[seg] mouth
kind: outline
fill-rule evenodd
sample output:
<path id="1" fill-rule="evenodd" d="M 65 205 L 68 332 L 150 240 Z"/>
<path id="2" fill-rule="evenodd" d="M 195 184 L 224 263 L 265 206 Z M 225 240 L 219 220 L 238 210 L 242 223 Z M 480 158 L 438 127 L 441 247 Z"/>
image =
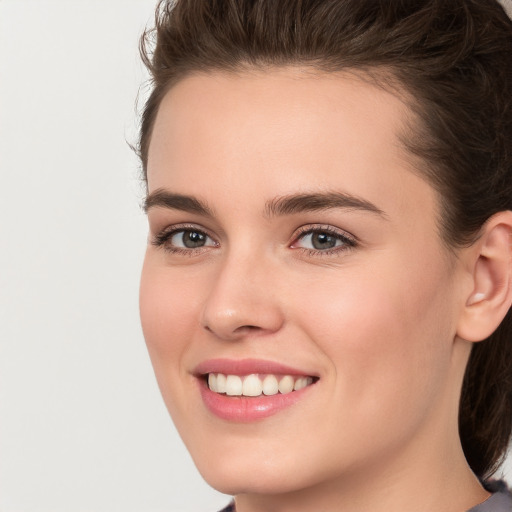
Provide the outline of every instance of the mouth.
<path id="1" fill-rule="evenodd" d="M 249 397 L 272 396 L 279 394 L 286 394 L 303 389 L 315 383 L 319 379 L 311 376 L 278 375 L 272 374 L 251 374 L 244 376 L 220 373 L 208 373 L 204 377 L 210 391 L 220 394 L 233 397 L 240 396 Z"/>
<path id="2" fill-rule="evenodd" d="M 299 402 L 306 396 L 319 380 L 318 376 L 273 362 L 257 360 L 242 360 L 235 361 L 218 359 L 205 362 L 199 365 L 195 373 L 198 379 L 201 396 L 207 409 L 216 416 L 225 420 L 237 422 L 250 422 L 263 419 Z"/>

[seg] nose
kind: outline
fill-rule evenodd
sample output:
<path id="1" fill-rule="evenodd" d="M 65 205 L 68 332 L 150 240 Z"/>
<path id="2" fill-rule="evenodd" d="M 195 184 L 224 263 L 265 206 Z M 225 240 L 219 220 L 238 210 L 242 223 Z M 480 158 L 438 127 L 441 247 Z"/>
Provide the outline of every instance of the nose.
<path id="1" fill-rule="evenodd" d="M 219 339 L 231 341 L 235 341 L 248 336 L 270 334 L 278 331 L 284 323 L 283 311 L 279 303 L 279 295 L 276 284 L 275 272 L 272 272 L 271 265 L 262 258 L 250 258 L 233 255 L 224 262 L 222 266 L 213 278 L 210 290 L 203 307 L 202 322 L 203 327 Z"/>

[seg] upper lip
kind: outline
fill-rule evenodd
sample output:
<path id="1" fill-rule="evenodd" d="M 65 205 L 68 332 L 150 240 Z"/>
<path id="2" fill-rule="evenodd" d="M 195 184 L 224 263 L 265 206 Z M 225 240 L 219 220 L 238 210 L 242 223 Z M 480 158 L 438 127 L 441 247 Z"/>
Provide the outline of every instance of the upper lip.
<path id="1" fill-rule="evenodd" d="M 231 375 L 269 374 L 277 374 L 297 376 L 318 376 L 313 373 L 268 360 L 254 359 L 243 359 L 239 360 L 231 359 L 222 359 L 212 359 L 203 361 L 195 368 L 194 373 L 199 376 L 211 373 L 219 373 Z"/>

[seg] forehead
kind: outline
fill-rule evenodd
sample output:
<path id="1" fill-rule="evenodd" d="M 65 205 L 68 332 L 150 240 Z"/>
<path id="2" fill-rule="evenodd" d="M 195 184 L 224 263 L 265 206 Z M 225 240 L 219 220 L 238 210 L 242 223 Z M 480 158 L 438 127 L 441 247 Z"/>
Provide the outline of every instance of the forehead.
<path id="1" fill-rule="evenodd" d="M 189 76 L 174 86 L 163 99 L 156 119 L 148 156 L 148 191 L 169 187 L 181 193 L 211 194 L 219 191 L 214 199 L 234 201 L 232 193 L 241 193 L 254 200 L 303 191 L 339 189 L 381 205 L 383 210 L 396 208 L 410 197 L 412 203 L 433 202 L 434 190 L 415 174 L 410 158 L 400 141 L 412 114 L 400 98 L 351 73 L 314 73 L 306 69 L 293 67 L 268 70 L 249 70 L 236 73 L 213 72 Z M 219 190 L 218 183 L 224 184 L 224 188 Z"/>

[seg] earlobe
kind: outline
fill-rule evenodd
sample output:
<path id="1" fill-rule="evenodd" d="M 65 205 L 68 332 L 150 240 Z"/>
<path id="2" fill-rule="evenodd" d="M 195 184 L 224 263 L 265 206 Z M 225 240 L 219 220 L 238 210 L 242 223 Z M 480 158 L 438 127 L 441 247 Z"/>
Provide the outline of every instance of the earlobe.
<path id="1" fill-rule="evenodd" d="M 505 316 L 512 304 L 512 211 L 504 211 L 496 214 L 483 226 L 481 236 L 471 249 L 472 259 L 471 271 L 472 275 L 472 291 L 466 299 L 463 312 L 460 318 L 457 333 L 459 337 L 471 342 L 481 341 L 489 337 L 497 328 Z"/>

